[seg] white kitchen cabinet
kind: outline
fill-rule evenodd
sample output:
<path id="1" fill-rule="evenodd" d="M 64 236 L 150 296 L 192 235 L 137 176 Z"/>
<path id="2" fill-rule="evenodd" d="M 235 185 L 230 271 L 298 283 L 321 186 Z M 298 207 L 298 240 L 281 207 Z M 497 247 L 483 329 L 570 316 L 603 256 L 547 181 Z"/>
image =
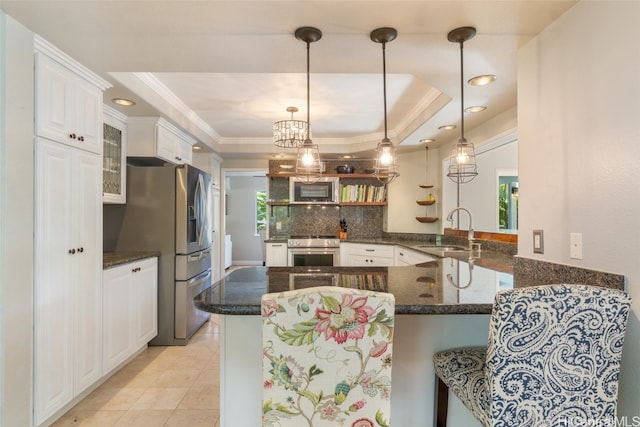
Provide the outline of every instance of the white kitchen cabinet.
<path id="1" fill-rule="evenodd" d="M 287 243 L 283 242 L 284 243 L 266 243 L 266 261 L 265 263 L 267 267 L 274 266 L 287 266 L 288 262 L 288 252 Z"/>
<path id="2" fill-rule="evenodd" d="M 126 116 L 107 105 L 104 105 L 103 128 L 103 203 L 117 203 L 122 204 L 126 203 Z"/>
<path id="3" fill-rule="evenodd" d="M 130 117 L 127 121 L 127 133 L 128 137 L 127 152 L 127 156 L 132 157 L 156 157 L 171 163 L 178 164 L 192 164 L 192 148 L 196 140 L 164 119 L 155 117 Z"/>
<path id="4" fill-rule="evenodd" d="M 395 261 L 394 258 L 394 246 L 390 245 L 367 244 L 349 243 L 342 243 L 340 248 L 341 250 L 341 265 L 346 266 L 393 266 Z"/>
<path id="5" fill-rule="evenodd" d="M 36 131 L 37 135 L 98 154 L 102 153 L 102 112 L 103 106 L 101 89 L 45 54 L 38 52 L 36 56 L 36 100 L 37 106 Z"/>
<path id="6" fill-rule="evenodd" d="M 106 375 L 141 349 L 145 347 L 150 340 L 157 335 L 157 257 L 152 257 L 103 270 L 103 299 L 104 303 L 103 316 L 103 347 L 104 351 L 103 360 L 103 370 Z"/>
<path id="7" fill-rule="evenodd" d="M 395 252 L 395 265 L 399 266 L 408 265 L 414 265 L 426 262 L 437 259 L 432 256 L 413 250 L 409 249 L 399 246 L 397 246 Z"/>
<path id="8" fill-rule="evenodd" d="M 158 258 L 154 257 L 139 262 L 137 266 L 138 270 L 134 275 L 134 288 L 136 292 L 135 304 L 135 321 L 134 346 L 136 350 L 146 346 L 158 333 L 157 311 L 158 303 Z"/>
<path id="9" fill-rule="evenodd" d="M 37 423 L 41 423 L 102 376 L 102 301 L 101 278 L 102 252 L 102 180 L 100 156 L 38 137 L 36 142 L 35 235 L 36 258 L 35 279 L 35 402 Z"/>

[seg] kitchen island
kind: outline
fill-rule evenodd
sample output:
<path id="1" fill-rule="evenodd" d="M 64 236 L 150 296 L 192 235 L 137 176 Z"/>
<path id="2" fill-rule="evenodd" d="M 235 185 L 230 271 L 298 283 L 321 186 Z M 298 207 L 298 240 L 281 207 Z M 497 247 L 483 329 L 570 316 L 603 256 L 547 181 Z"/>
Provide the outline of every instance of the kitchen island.
<path id="1" fill-rule="evenodd" d="M 432 425 L 435 378 L 431 357 L 436 351 L 450 347 L 487 344 L 489 315 L 496 290 L 513 287 L 513 278 L 509 265 L 486 253 L 479 259 L 468 259 L 468 253 L 458 259 L 443 258 L 414 266 L 392 267 L 255 267 L 236 270 L 200 294 L 195 300 L 196 308 L 220 315 L 220 426 L 259 426 L 261 422 L 262 369 L 260 297 L 265 293 L 316 286 L 331 285 L 366 289 L 393 293 L 396 299 L 396 310 L 393 361 L 392 409 L 391 426 Z M 450 421 L 452 425 L 479 426 L 455 398 L 450 398 Z"/>

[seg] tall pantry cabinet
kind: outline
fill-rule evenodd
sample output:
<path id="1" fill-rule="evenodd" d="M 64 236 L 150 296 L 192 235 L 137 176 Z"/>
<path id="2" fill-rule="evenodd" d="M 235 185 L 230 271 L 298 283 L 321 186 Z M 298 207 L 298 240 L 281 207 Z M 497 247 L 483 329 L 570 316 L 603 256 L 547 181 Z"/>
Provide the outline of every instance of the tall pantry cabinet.
<path id="1" fill-rule="evenodd" d="M 35 90 L 37 106 L 35 148 L 36 153 L 35 290 L 34 392 L 36 425 L 42 424 L 102 376 L 102 142 L 103 91 L 111 85 L 95 75 L 41 38 L 35 37 L 36 74 Z"/>

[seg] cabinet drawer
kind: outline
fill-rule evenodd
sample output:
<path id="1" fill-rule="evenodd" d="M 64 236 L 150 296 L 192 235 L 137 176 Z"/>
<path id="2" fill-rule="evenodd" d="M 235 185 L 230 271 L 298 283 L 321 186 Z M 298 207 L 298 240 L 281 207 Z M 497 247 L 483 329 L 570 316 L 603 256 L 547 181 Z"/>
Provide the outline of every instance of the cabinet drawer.
<path id="1" fill-rule="evenodd" d="M 388 257 L 393 259 L 394 255 L 394 246 L 390 245 L 374 245 L 356 244 L 349 246 L 348 251 L 350 255 L 359 255 L 373 257 L 371 256 L 380 257 Z"/>

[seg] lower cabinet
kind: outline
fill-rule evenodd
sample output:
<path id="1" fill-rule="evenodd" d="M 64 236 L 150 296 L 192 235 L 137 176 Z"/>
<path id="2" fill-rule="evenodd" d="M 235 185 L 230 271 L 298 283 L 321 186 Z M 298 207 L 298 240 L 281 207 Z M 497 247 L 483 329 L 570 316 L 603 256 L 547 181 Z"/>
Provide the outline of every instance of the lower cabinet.
<path id="1" fill-rule="evenodd" d="M 364 244 L 343 243 L 341 246 L 341 265 L 346 266 L 393 266 L 395 261 L 394 258 L 394 246 L 390 245 Z"/>
<path id="2" fill-rule="evenodd" d="M 121 265 L 104 270 L 103 275 L 103 374 L 107 374 L 147 344 L 151 339 L 157 335 L 157 271 L 158 259 L 154 257 Z"/>
<path id="3" fill-rule="evenodd" d="M 288 249 L 286 243 L 266 243 L 266 261 L 265 263 L 267 267 L 272 266 L 287 266 L 288 262 Z"/>
<path id="4" fill-rule="evenodd" d="M 437 259 L 429 255 L 400 246 L 375 244 L 367 244 L 346 242 L 341 244 L 340 249 L 340 266 L 402 266 L 413 265 Z"/>

